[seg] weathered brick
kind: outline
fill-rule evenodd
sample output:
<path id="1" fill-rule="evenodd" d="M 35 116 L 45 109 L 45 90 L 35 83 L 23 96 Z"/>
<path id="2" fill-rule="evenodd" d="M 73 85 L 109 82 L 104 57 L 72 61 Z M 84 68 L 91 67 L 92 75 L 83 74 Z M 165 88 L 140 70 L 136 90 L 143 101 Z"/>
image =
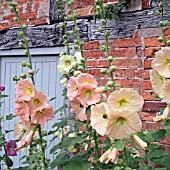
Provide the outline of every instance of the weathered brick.
<path id="1" fill-rule="evenodd" d="M 86 7 L 90 5 L 94 5 L 95 0 L 83 0 L 82 5 L 84 7 Z"/>
<path id="2" fill-rule="evenodd" d="M 97 50 L 99 51 L 91 51 L 87 50 L 89 51 L 85 50 L 84 53 L 84 57 L 87 58 L 105 58 L 106 57 L 104 52 Z"/>
<path id="3" fill-rule="evenodd" d="M 152 86 L 151 85 L 150 80 L 144 80 L 142 83 L 142 89 L 145 90 L 152 90 Z"/>
<path id="4" fill-rule="evenodd" d="M 140 38 L 127 38 L 125 39 L 118 39 L 114 41 L 113 46 L 116 47 L 134 47 L 141 46 L 141 42 Z"/>
<path id="5" fill-rule="evenodd" d="M 89 50 L 96 49 L 100 49 L 100 45 L 99 41 L 89 41 L 91 42 L 86 42 L 84 46 L 84 50 Z"/>
<path id="6" fill-rule="evenodd" d="M 157 96 L 157 94 L 152 91 L 147 92 L 149 91 L 143 91 L 142 95 L 144 100 L 150 101 L 154 101 L 159 100 L 154 97 Z"/>
<path id="7" fill-rule="evenodd" d="M 154 59 L 146 59 L 144 62 L 144 68 L 147 69 L 151 69 L 152 67 L 151 68 L 151 64 L 153 60 Z"/>
<path id="8" fill-rule="evenodd" d="M 118 48 L 114 49 L 111 49 L 110 51 L 110 55 L 114 57 L 132 57 L 136 56 L 136 48 Z"/>
<path id="9" fill-rule="evenodd" d="M 150 70 L 152 69 L 146 69 L 148 70 L 144 70 L 144 75 L 143 73 L 144 79 L 145 80 L 150 80 Z"/>
<path id="10" fill-rule="evenodd" d="M 140 115 L 141 120 L 146 121 L 148 121 L 153 122 L 153 118 L 156 117 L 156 113 L 153 113 L 149 112 L 151 113 L 145 112 L 141 112 Z"/>
<path id="11" fill-rule="evenodd" d="M 167 104 L 159 101 L 155 102 L 157 101 L 145 101 L 143 108 L 143 111 L 150 112 L 159 112 L 161 108 L 165 108 Z"/>
<path id="12" fill-rule="evenodd" d="M 150 48 L 145 48 L 144 52 L 144 56 L 149 57 L 154 57 L 156 51 L 157 53 L 157 51 L 161 49 L 158 47 L 148 47 Z"/>
<path id="13" fill-rule="evenodd" d="M 150 8 L 150 0 L 142 0 L 142 7 L 143 9 Z"/>
<path id="14" fill-rule="evenodd" d="M 92 7 L 90 6 L 86 6 L 88 7 L 80 8 L 79 8 L 73 11 L 80 17 L 81 16 L 86 16 L 91 15 L 91 13 Z"/>
<path id="15" fill-rule="evenodd" d="M 87 60 L 86 63 L 87 67 L 94 67 L 92 68 L 97 67 L 108 67 L 108 63 L 106 59 L 99 59 L 101 60 L 97 59 L 99 60 Z"/>
<path id="16" fill-rule="evenodd" d="M 162 43 L 158 41 L 158 37 L 148 37 L 150 38 L 145 38 L 144 41 L 145 47 L 158 47 L 156 46 L 160 47 L 158 46 L 164 46 L 164 45 L 163 41 Z"/>

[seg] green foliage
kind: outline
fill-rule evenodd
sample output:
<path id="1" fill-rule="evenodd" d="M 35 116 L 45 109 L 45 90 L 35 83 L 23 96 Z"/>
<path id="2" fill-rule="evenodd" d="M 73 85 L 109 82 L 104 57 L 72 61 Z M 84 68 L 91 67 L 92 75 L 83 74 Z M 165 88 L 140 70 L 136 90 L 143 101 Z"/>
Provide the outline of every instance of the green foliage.
<path id="1" fill-rule="evenodd" d="M 157 141 L 162 140 L 164 139 L 166 134 L 166 130 L 162 129 L 161 130 L 157 130 L 159 131 L 153 133 L 152 135 L 153 139 Z"/>
<path id="2" fill-rule="evenodd" d="M 124 148 L 126 143 L 126 139 L 122 139 L 124 140 L 119 140 L 115 141 L 115 146 L 119 151 L 123 151 Z"/>

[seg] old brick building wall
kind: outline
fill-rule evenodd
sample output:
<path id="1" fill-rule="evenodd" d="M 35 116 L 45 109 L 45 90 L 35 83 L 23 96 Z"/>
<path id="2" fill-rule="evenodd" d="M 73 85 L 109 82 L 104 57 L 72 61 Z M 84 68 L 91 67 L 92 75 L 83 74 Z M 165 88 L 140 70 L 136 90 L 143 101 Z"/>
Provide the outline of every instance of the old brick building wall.
<path id="1" fill-rule="evenodd" d="M 160 102 L 154 98 L 155 95 L 152 89 L 149 78 L 149 72 L 151 68 L 151 62 L 154 58 L 154 54 L 163 44 L 158 42 L 157 38 L 161 35 L 161 31 L 159 27 L 159 18 L 153 14 L 158 8 L 157 1 L 142 0 L 133 5 L 131 12 L 125 9 L 119 16 L 120 21 L 117 23 L 114 21 L 109 21 L 107 28 L 111 31 L 110 48 L 110 54 L 118 59 L 113 62 L 117 67 L 117 71 L 115 73 L 115 78 L 117 82 L 119 82 L 121 87 L 130 87 L 136 89 L 145 99 L 143 110 L 140 114 L 141 118 L 143 121 L 143 129 L 157 129 L 160 127 L 153 122 L 152 118 L 156 116 L 159 112 L 160 108 L 165 107 L 165 103 Z M 28 0 L 30 1 L 22 0 L 16 0 L 19 4 L 19 9 L 23 22 L 28 25 L 27 32 L 30 41 L 29 44 L 31 48 L 61 46 L 63 45 L 63 32 L 59 26 L 61 22 L 57 20 L 57 11 L 53 5 L 54 0 Z M 102 77 L 99 69 L 107 67 L 107 62 L 104 54 L 100 49 L 100 45 L 104 42 L 104 38 L 103 34 L 99 33 L 98 29 L 101 25 L 99 20 L 95 25 L 92 15 L 93 13 L 92 7 L 93 9 L 94 0 L 75 0 L 74 8 L 75 12 L 81 17 L 78 21 L 78 26 L 80 27 L 81 37 L 85 42 L 84 52 L 87 62 L 88 72 L 95 75 L 98 80 L 99 84 L 104 84 L 108 81 L 108 77 Z M 13 22 L 13 14 L 9 13 L 8 5 L 5 0 L 0 0 L 1 5 L 0 8 L 0 50 L 18 48 L 18 43 L 21 39 L 17 35 L 18 28 L 17 28 L 17 23 Z M 170 149 L 170 137 L 160 142 L 166 147 Z M 168 26 L 165 30 L 165 34 L 168 40 L 170 37 L 170 27 Z M 165 18 L 170 21 L 170 12 L 165 14 Z M 73 23 L 69 21 L 69 29 L 72 28 Z M 168 0 L 168 5 L 170 8 L 170 1 Z M 109 2 L 115 2 L 115 0 L 110 0 Z M 109 1 L 105 0 L 106 3 Z"/>

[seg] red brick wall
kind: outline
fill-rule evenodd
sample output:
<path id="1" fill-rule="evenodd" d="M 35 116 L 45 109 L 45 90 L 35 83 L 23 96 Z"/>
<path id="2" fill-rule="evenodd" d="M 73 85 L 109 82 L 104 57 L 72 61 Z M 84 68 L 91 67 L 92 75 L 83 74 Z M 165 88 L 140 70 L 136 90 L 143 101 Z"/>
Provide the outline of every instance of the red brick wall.
<path id="1" fill-rule="evenodd" d="M 37 25 L 44 24 L 49 22 L 49 14 L 50 4 L 50 0 L 35 0 L 37 1 L 31 0 L 16 0 L 16 1 L 18 4 L 18 9 L 23 23 L 27 25 Z M 12 13 L 10 12 L 8 2 L 7 2 L 4 0 L 0 0 L 0 30 L 7 29 L 13 27 L 18 27 L 18 23 L 13 21 L 14 16 L 15 17 L 14 13 Z"/>

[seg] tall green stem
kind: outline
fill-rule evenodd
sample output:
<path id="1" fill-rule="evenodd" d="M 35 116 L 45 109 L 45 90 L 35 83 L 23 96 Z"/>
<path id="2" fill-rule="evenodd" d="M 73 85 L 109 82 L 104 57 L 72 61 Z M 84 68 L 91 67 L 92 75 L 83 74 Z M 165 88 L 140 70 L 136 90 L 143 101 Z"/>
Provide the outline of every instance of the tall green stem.
<path id="1" fill-rule="evenodd" d="M 123 151 L 124 151 L 123 155 L 126 166 L 127 167 L 129 167 L 129 163 L 127 153 L 126 147 L 125 146 Z"/>
<path id="2" fill-rule="evenodd" d="M 48 170 L 48 166 L 45 160 L 46 160 L 45 157 L 45 149 L 43 145 L 43 140 L 41 128 L 41 126 L 39 123 L 38 127 L 40 139 L 40 144 L 43 155 L 43 160 L 42 160 L 44 168 L 44 170 Z"/>

